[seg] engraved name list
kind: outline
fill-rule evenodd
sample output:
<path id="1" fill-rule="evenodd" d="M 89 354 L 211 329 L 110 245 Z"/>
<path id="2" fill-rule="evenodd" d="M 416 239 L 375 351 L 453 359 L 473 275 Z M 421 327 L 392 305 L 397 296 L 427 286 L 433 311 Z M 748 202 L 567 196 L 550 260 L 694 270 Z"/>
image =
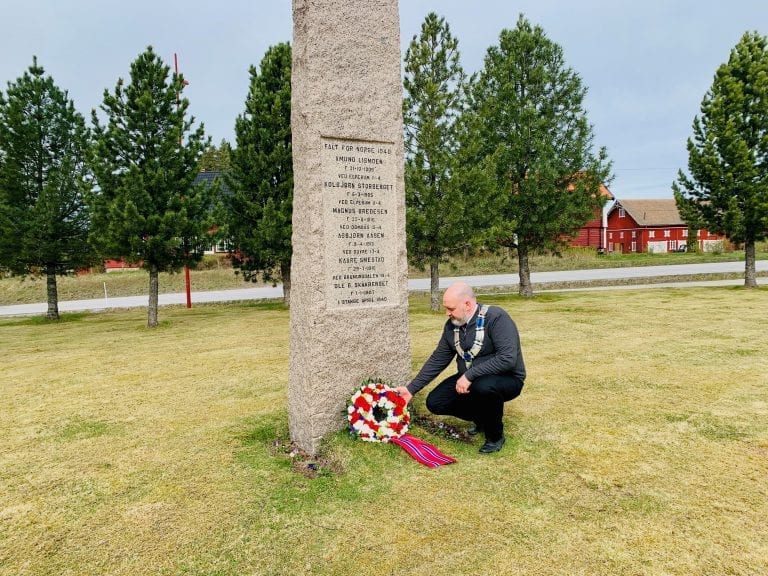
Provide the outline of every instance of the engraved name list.
<path id="1" fill-rule="evenodd" d="M 334 308 L 354 308 L 395 304 L 395 255 L 393 238 L 396 222 L 394 195 L 396 176 L 393 144 L 331 138 L 322 138 L 322 161 L 326 260 L 328 264 L 327 282 L 328 306 Z"/>

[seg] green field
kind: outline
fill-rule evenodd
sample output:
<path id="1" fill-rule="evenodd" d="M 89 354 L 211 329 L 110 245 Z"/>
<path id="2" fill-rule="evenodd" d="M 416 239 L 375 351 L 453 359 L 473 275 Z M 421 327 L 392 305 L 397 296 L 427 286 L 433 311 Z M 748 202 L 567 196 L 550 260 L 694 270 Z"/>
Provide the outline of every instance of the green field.
<path id="1" fill-rule="evenodd" d="M 527 300 L 500 296 L 484 300 L 505 307 L 519 324 L 529 375 L 522 397 L 506 405 L 507 446 L 497 455 L 478 455 L 478 446 L 437 436 L 417 427 L 411 432 L 459 459 L 456 464 L 432 470 L 422 467 L 396 446 L 363 443 L 342 432 L 329 437 L 315 461 L 290 455 L 287 428 L 288 313 L 277 305 L 248 303 L 164 308 L 158 329 L 146 329 L 144 310 L 68 315 L 55 324 L 35 318 L 0 319 L 0 349 L 4 355 L 0 393 L 0 575 L 345 575 L 354 574 L 677 575 L 768 574 L 768 494 L 768 289 L 694 288 L 548 294 Z M 411 299 L 412 368 L 417 369 L 432 349 L 444 316 L 429 312 L 426 295 Z M 423 394 L 416 397 L 416 409 L 423 414 Z"/>

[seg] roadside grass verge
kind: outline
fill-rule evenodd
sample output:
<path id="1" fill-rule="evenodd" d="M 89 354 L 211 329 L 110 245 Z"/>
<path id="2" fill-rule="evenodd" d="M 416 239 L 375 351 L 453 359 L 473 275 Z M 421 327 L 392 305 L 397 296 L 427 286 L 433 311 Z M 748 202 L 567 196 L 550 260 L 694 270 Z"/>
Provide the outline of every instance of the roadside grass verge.
<path id="1" fill-rule="evenodd" d="M 614 253 L 603 255 L 597 255 L 594 249 L 582 248 L 568 248 L 559 256 L 548 254 L 534 254 L 530 256 L 529 261 L 531 272 L 547 272 L 552 271 L 665 265 L 680 264 L 696 264 L 714 262 L 744 261 L 744 252 L 738 250 L 726 252 L 711 253 L 623 254 Z M 440 266 L 440 276 L 497 274 L 502 273 L 517 273 L 519 263 L 514 254 L 497 254 L 484 252 L 464 257 L 460 256 L 454 257 Z M 756 259 L 768 259 L 768 243 L 761 243 L 757 248 Z M 429 272 L 411 268 L 410 277 L 429 276 Z"/>
<path id="2" fill-rule="evenodd" d="M 112 298 L 144 295 L 148 293 L 149 281 L 147 272 L 142 270 L 105 273 L 97 273 L 57 277 L 58 296 L 60 301 L 103 298 L 106 296 Z M 25 278 L 13 277 L 0 279 L 0 305 L 27 304 L 46 301 L 46 277 L 34 278 Z M 244 281 L 242 276 L 236 276 L 230 267 L 206 270 L 194 270 L 190 272 L 190 283 L 194 291 L 220 290 L 246 288 L 256 285 Z M 159 279 L 160 293 L 181 293 L 185 291 L 185 281 L 183 272 L 174 274 L 161 273 Z"/>
<path id="3" fill-rule="evenodd" d="M 531 272 L 570 270 L 716 262 L 744 261 L 743 251 L 694 254 L 615 254 L 599 256 L 592 249 L 568 249 L 560 256 L 536 254 L 531 257 Z M 148 273 L 143 270 L 57 277 L 59 301 L 105 298 L 105 293 L 108 298 L 145 295 L 148 290 Z M 440 265 L 440 277 L 461 275 L 518 274 L 518 263 L 515 258 L 501 254 L 482 253 L 468 257 L 455 257 Z M 191 270 L 190 283 L 193 291 L 225 290 L 261 286 L 266 284 L 247 282 L 222 260 L 205 269 Z M 4 278 L 0 275 L 0 305 L 30 304 L 46 301 L 46 278 Z M 159 279 L 160 293 L 181 293 L 185 291 L 184 273 L 161 273 Z M 410 278 L 429 278 L 429 271 L 411 267 L 409 273 Z M 757 254 L 758 259 L 768 259 L 768 243 L 761 245 Z M 737 277 L 744 275 L 712 274 L 702 278 L 712 280 Z M 644 279 L 644 283 L 653 283 L 655 279 Z M 608 281 L 601 285 L 611 285 Z"/>
<path id="4" fill-rule="evenodd" d="M 691 288 L 545 294 L 532 299 L 493 295 L 483 300 L 507 308 L 520 327 L 529 376 L 522 396 L 505 407 L 506 447 L 495 456 L 478 455 L 478 445 L 452 441 L 417 428 L 413 432 L 459 459 L 456 464 L 432 470 L 420 466 L 396 446 L 359 442 L 342 432 L 329 436 L 318 457 L 330 464 L 315 475 L 302 474 L 284 448 L 288 441 L 286 394 L 288 355 L 288 313 L 277 304 L 238 303 L 164 308 L 162 326 L 147 330 L 143 310 L 67 315 L 61 323 L 41 323 L 32 318 L 0 319 L 3 365 L 0 392 L 0 575 L 109 574 L 113 575 L 372 574 L 519 574 L 523 575 L 758 574 L 768 573 L 768 538 L 763 527 L 768 510 L 765 488 L 768 466 L 768 289 Z M 417 295 L 411 301 L 410 328 L 414 371 L 430 354 L 445 317 L 428 311 L 429 298 Z M 423 392 L 415 399 L 416 411 L 425 413 Z"/>

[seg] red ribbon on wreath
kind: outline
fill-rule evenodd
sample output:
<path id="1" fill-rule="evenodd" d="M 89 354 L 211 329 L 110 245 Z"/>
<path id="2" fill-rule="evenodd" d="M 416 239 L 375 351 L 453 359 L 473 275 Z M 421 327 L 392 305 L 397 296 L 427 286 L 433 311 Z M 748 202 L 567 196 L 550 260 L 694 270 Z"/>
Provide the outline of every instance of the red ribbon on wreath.
<path id="1" fill-rule="evenodd" d="M 390 441 L 400 446 L 416 460 L 422 464 L 431 468 L 456 462 L 455 458 L 446 455 L 441 452 L 435 446 L 421 440 L 409 434 L 405 434 Z"/>

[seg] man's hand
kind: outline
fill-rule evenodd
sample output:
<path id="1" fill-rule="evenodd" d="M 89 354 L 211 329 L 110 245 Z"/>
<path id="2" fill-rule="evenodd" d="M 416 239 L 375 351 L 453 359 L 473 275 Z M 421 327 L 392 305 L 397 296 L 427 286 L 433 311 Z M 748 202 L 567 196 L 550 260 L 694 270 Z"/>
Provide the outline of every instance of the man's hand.
<path id="1" fill-rule="evenodd" d="M 395 392 L 400 396 L 405 399 L 406 403 L 410 402 L 413 396 L 405 386 L 401 386 L 396 388 L 395 387 Z"/>
<path id="2" fill-rule="evenodd" d="M 455 388 L 458 394 L 469 394 L 469 389 L 472 383 L 467 379 L 465 375 L 461 375 L 459 379 L 457 380 Z"/>

